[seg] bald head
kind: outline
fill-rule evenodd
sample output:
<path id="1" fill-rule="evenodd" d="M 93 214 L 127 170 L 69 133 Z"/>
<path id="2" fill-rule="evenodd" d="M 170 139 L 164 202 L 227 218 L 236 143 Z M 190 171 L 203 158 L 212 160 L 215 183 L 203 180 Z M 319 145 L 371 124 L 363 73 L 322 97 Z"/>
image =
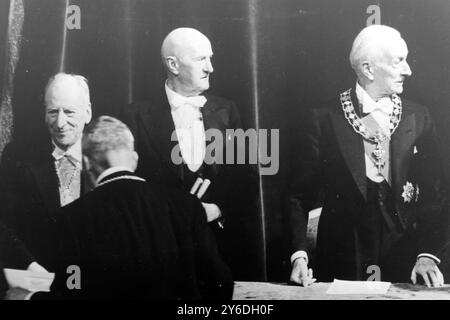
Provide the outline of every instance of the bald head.
<path id="1" fill-rule="evenodd" d="M 163 61 L 169 56 L 173 56 L 180 57 L 197 47 L 210 43 L 207 37 L 203 34 L 197 30 L 192 28 L 177 28 L 172 31 L 167 35 L 162 44 L 161 50 L 161 54 Z"/>
<path id="2" fill-rule="evenodd" d="M 180 94 L 186 96 L 193 96 L 198 95 L 209 88 L 209 74 L 213 72 L 211 60 L 213 54 L 210 42 L 207 37 L 197 30 L 190 28 L 179 28 L 170 32 L 163 41 L 161 49 L 161 55 L 163 63 L 167 71 L 168 85 L 171 89 Z"/>

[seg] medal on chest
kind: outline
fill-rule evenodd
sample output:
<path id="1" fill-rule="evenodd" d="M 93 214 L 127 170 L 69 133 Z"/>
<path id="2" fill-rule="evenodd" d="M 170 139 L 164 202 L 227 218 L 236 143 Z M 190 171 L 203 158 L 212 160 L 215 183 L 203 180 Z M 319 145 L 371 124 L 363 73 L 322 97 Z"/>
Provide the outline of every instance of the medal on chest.
<path id="1" fill-rule="evenodd" d="M 387 151 L 383 147 L 383 142 L 392 136 L 400 123 L 402 111 L 401 101 L 400 97 L 395 94 L 392 95 L 391 99 L 394 105 L 391 113 L 389 116 L 389 134 L 386 134 L 381 128 L 373 129 L 369 128 L 357 114 L 351 100 L 351 89 L 350 89 L 340 94 L 340 102 L 346 119 L 355 132 L 362 136 L 367 141 L 376 145 L 375 148 L 371 154 L 371 158 L 379 173 L 381 174 L 383 168 L 386 164 L 385 156 Z"/>

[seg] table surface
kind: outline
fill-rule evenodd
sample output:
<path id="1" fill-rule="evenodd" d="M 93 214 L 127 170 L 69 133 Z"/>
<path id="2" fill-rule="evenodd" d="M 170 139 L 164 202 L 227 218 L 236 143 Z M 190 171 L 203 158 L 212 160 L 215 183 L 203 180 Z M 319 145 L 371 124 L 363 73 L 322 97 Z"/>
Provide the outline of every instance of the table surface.
<path id="1" fill-rule="evenodd" d="M 237 282 L 235 284 L 233 298 L 235 300 L 400 300 L 404 299 L 413 300 L 450 300 L 450 285 L 446 285 L 438 288 L 428 288 L 422 285 L 402 284 L 392 284 L 386 295 L 350 295 L 346 294 L 342 295 L 331 295 L 326 293 L 331 283 L 315 283 L 308 287 L 304 287 L 289 285 L 285 283 L 253 282 Z"/>

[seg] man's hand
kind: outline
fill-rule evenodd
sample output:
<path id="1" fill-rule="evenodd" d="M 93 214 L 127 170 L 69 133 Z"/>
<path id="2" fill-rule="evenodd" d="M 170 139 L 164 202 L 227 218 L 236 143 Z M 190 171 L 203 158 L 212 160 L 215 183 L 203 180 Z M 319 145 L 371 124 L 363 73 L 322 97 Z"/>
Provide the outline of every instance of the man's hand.
<path id="1" fill-rule="evenodd" d="M 25 289 L 18 287 L 13 287 L 15 288 L 10 288 L 6 293 L 5 300 L 24 300 L 29 299 L 31 292 Z"/>
<path id="2" fill-rule="evenodd" d="M 435 261 L 433 259 L 426 257 L 420 257 L 416 262 L 411 274 L 411 280 L 415 285 L 417 282 L 417 273 L 423 278 L 425 283 L 427 287 L 431 287 L 431 286 L 435 287 L 444 286 L 444 278 L 442 274 L 437 266 Z"/>
<path id="3" fill-rule="evenodd" d="M 317 280 L 313 278 L 313 272 L 312 268 L 308 269 L 307 263 L 305 258 L 298 258 L 294 261 L 291 273 L 290 281 L 292 282 L 306 287 L 310 285 L 316 281 Z"/>
<path id="4" fill-rule="evenodd" d="M 202 202 L 202 204 L 206 212 L 207 217 L 207 221 L 208 223 L 220 218 L 221 214 L 221 212 L 217 205 L 212 203 L 206 203 Z"/>

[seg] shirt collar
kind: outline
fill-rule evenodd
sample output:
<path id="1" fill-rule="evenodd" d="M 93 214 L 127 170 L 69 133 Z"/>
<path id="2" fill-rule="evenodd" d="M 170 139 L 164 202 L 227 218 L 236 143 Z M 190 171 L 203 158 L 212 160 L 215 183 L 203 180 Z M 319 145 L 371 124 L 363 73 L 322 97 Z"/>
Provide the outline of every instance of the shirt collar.
<path id="1" fill-rule="evenodd" d="M 71 157 L 78 161 L 80 164 L 82 161 L 82 154 L 81 139 L 78 139 L 76 143 L 68 148 L 66 151 L 63 150 L 55 144 L 53 140 L 52 141 L 54 148 L 52 155 L 55 160 L 59 160 L 66 155 Z"/>
<path id="2" fill-rule="evenodd" d="M 96 185 L 98 185 L 100 181 L 101 181 L 106 177 L 117 172 L 124 171 L 133 172 L 133 170 L 128 167 L 124 166 L 114 166 L 116 167 L 112 167 L 105 170 L 100 174 L 96 180 Z"/>
<path id="3" fill-rule="evenodd" d="M 165 85 L 165 89 L 169 104 L 171 106 L 172 112 L 183 105 L 187 104 L 198 107 L 203 107 L 207 100 L 204 96 L 201 95 L 192 97 L 186 97 L 182 95 L 181 95 L 169 88 L 169 87 L 166 80 Z"/>
<path id="4" fill-rule="evenodd" d="M 376 109 L 379 109 L 388 115 L 392 112 L 393 106 L 392 102 L 390 97 L 384 97 L 376 102 L 371 98 L 364 88 L 361 87 L 357 81 L 355 91 L 357 98 L 359 102 L 363 108 L 362 113 L 370 113 Z"/>

